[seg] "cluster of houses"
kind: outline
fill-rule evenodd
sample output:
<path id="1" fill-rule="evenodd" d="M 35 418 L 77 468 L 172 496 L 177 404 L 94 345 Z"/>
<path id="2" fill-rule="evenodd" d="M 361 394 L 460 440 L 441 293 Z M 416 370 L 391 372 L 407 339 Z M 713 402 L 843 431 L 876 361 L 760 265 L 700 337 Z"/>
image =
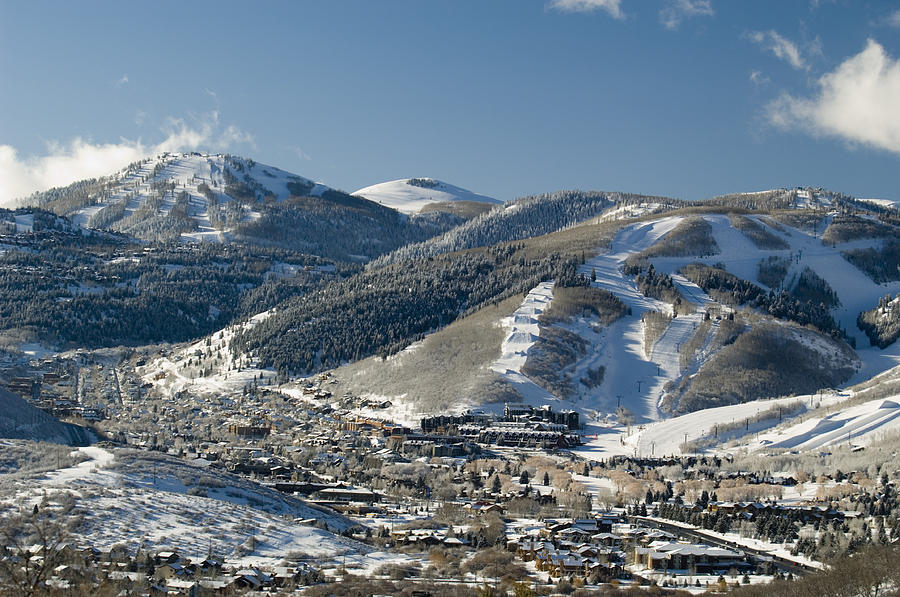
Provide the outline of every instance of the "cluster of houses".
<path id="1" fill-rule="evenodd" d="M 546 520 L 543 528 L 536 533 L 510 539 L 506 546 L 525 562 L 534 562 L 537 570 L 547 573 L 550 578 L 579 578 L 594 583 L 630 577 L 629 570 L 652 571 L 680 571 L 693 574 L 708 574 L 751 570 L 752 566 L 744 552 L 677 540 L 672 534 L 660 530 L 625 524 L 614 514 L 602 514 L 594 518 L 558 520 Z"/>
<path id="2" fill-rule="evenodd" d="M 72 544 L 63 544 L 51 550 L 38 544 L 18 552 L 7 547 L 0 554 L 0 559 L 20 560 L 26 557 L 34 562 L 33 569 L 40 565 L 51 567 L 45 576 L 47 586 L 63 594 L 70 588 L 89 582 L 97 587 L 113 585 L 127 595 L 134 591 L 155 596 L 182 595 L 231 595 L 249 590 L 273 590 L 310 584 L 319 578 L 319 572 L 305 562 L 290 567 L 278 566 L 265 570 L 259 568 L 227 564 L 212 558 L 195 561 L 184 557 L 173 551 L 160 551 L 154 555 L 146 554 L 134 557 L 121 552 L 104 552 L 92 547 L 79 547 Z"/>
<path id="3" fill-rule="evenodd" d="M 796 520 L 806 523 L 818 520 L 841 520 L 858 517 L 860 513 L 856 512 L 847 512 L 835 509 L 829 506 L 801 504 L 793 505 L 786 505 L 768 502 L 711 502 L 705 507 L 708 512 L 725 514 L 754 521 L 761 516 L 773 515 L 786 517 L 792 520 Z M 702 508 L 697 504 L 690 508 Z"/>
<path id="4" fill-rule="evenodd" d="M 175 552 L 160 552 L 155 556 L 152 571 L 148 570 L 145 575 L 152 583 L 150 588 L 151 595 L 194 595 L 199 592 L 215 595 L 229 595 L 238 591 L 253 590 L 251 591 L 270 590 L 307 584 L 311 579 L 317 577 L 317 572 L 305 562 L 291 567 L 279 566 L 265 571 L 255 567 L 226 566 L 214 560 L 206 559 L 198 563 L 183 558 Z M 139 572 L 136 581 L 140 580 Z"/>
<path id="5" fill-rule="evenodd" d="M 108 418 L 109 414 L 106 408 L 99 406 L 82 404 L 75 393 L 77 385 L 74 374 L 52 370 L 42 370 L 41 367 L 55 369 L 55 364 L 50 361 L 43 361 L 38 368 L 30 371 L 23 375 L 19 366 L 0 371 L 0 385 L 4 384 L 9 392 L 21 397 L 34 406 L 58 418 L 75 418 L 90 422 L 98 422 Z"/>
<path id="6" fill-rule="evenodd" d="M 545 526 L 536 533 L 512 539 L 507 542 L 507 549 L 514 552 L 525 562 L 535 562 L 536 569 L 547 573 L 551 578 L 578 577 L 595 582 L 624 577 L 625 556 L 623 538 L 612 532 L 613 523 L 619 520 L 614 514 L 595 518 L 545 521 Z"/>

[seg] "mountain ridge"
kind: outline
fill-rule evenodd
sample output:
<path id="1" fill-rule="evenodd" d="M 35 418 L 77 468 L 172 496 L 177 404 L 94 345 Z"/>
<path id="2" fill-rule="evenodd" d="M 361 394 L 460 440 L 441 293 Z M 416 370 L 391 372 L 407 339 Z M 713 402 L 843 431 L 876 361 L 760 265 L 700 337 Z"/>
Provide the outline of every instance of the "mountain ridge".
<path id="1" fill-rule="evenodd" d="M 367 261 L 408 243 L 420 241 L 446 231 L 465 219 L 452 213 L 435 212 L 409 217 L 381 204 L 348 194 L 301 176 L 245 158 L 224 154 L 193 153 L 166 153 L 134 163 L 107 177 L 86 180 L 32 195 L 28 202 L 68 218 L 79 228 L 115 231 L 144 241 L 169 243 L 180 242 L 246 243 L 297 250 L 314 255 L 349 261 Z"/>

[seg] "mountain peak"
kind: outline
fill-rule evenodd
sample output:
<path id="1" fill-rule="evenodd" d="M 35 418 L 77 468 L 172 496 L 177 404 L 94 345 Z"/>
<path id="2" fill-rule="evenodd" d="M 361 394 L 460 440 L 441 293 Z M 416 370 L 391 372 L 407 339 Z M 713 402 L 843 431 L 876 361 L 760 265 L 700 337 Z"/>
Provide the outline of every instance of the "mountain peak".
<path id="1" fill-rule="evenodd" d="M 460 187 L 430 177 L 417 177 L 419 178 L 399 179 L 370 186 L 356 191 L 353 195 L 359 196 L 408 214 L 417 213 L 429 204 L 466 201 L 500 205 L 502 201 L 486 196 L 481 195 Z"/>

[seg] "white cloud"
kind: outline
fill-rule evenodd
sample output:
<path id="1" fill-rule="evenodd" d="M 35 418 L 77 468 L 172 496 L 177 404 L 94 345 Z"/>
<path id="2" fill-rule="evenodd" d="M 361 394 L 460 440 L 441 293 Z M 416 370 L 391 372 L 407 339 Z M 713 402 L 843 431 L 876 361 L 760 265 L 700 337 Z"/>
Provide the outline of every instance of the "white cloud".
<path id="1" fill-rule="evenodd" d="M 888 25 L 895 28 L 900 28 L 900 8 L 886 17 L 885 22 Z"/>
<path id="2" fill-rule="evenodd" d="M 766 85 L 770 82 L 770 78 L 763 74 L 762 71 L 756 70 L 752 70 L 749 76 L 750 80 L 755 86 L 760 87 Z"/>
<path id="3" fill-rule="evenodd" d="M 768 105 L 766 114 L 770 123 L 781 128 L 803 130 L 815 136 L 830 136 L 900 154 L 900 60 L 891 59 L 880 44 L 870 38 L 862 52 L 848 58 L 833 71 L 822 76 L 818 81 L 819 93 L 811 98 L 796 98 L 786 93 Z"/>
<path id="4" fill-rule="evenodd" d="M 116 82 L 115 87 L 119 87 L 129 82 L 129 79 L 127 73 L 123 74 L 121 78 Z"/>
<path id="5" fill-rule="evenodd" d="M 808 68 L 805 60 L 796 44 L 785 38 L 772 29 L 766 32 L 756 31 L 752 32 L 746 35 L 753 42 L 770 51 L 778 58 L 785 61 L 794 68 L 799 70 Z"/>
<path id="6" fill-rule="evenodd" d="M 0 144 L 0 206 L 13 206 L 33 192 L 66 185 L 78 180 L 109 175 L 123 168 L 132 162 L 167 151 L 189 151 L 201 149 L 223 151 L 239 145 L 247 145 L 255 149 L 255 143 L 252 135 L 232 125 L 220 128 L 218 113 L 213 112 L 193 126 L 181 119 L 169 119 L 162 132 L 167 136 L 157 144 L 146 144 L 139 140 L 120 139 L 118 143 L 97 144 L 78 137 L 66 144 L 54 142 L 48 144 L 46 154 L 41 156 L 21 156 L 13 146 Z"/>
<path id="7" fill-rule="evenodd" d="M 624 20 L 625 16 L 621 9 L 621 0 L 551 0 L 549 7 L 565 12 L 592 12 L 598 10 L 602 10 L 608 13 L 611 17 Z"/>
<path id="8" fill-rule="evenodd" d="M 677 30 L 683 20 L 698 16 L 710 16 L 714 15 L 714 11 L 711 5 L 711 0 L 669 0 L 659 12 L 660 21 L 664 27 L 670 30 Z"/>
<path id="9" fill-rule="evenodd" d="M 312 159 L 300 146 L 293 145 L 286 147 L 291 151 L 301 160 L 308 161 Z"/>

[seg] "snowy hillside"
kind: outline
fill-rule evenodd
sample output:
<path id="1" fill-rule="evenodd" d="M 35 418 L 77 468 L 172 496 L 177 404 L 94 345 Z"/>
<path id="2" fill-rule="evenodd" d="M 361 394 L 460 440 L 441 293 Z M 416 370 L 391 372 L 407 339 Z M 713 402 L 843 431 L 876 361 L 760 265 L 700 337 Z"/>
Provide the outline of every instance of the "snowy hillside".
<path id="1" fill-rule="evenodd" d="M 477 194 L 462 188 L 432 178 L 413 178 L 396 180 L 373 185 L 356 191 L 353 195 L 359 196 L 408 214 L 417 213 L 429 204 L 466 201 L 498 205 L 503 203 L 493 198 Z"/>
<path id="2" fill-rule="evenodd" d="M 366 550 L 364 546 L 320 529 L 307 526 L 299 521 L 316 518 L 337 533 L 351 527 L 354 523 L 339 515 L 311 507 L 298 499 L 238 477 L 155 453 L 125 450 L 115 452 L 99 447 L 89 447 L 79 450 L 87 460 L 33 479 L 22 480 L 0 497 L 0 501 L 31 504 L 44 500 L 75 506 L 69 513 L 75 522 L 72 531 L 75 539 L 89 537 L 93 546 L 104 550 L 122 543 L 133 553 L 138 547 L 152 551 L 170 549 L 200 560 L 211 553 L 232 563 L 275 564 L 291 553 L 327 558 Z"/>
<path id="3" fill-rule="evenodd" d="M 586 457 L 614 454 L 648 456 L 674 455 L 688 453 L 724 453 L 740 451 L 806 451 L 827 450 L 837 446 L 847 446 L 859 450 L 875 442 L 892 439 L 900 433 L 900 397 L 892 392 L 888 397 L 868 398 L 868 391 L 848 390 L 841 392 L 826 392 L 809 395 L 757 401 L 699 411 L 629 429 L 624 426 L 607 424 L 592 424 L 588 429 L 586 445 L 578 450 Z"/>
<path id="4" fill-rule="evenodd" d="M 259 314 L 240 324 L 229 326 L 208 339 L 201 339 L 169 354 L 160 357 L 136 369 L 145 382 L 150 384 L 166 395 L 173 395 L 188 389 L 200 396 L 218 396 L 240 391 L 244 387 L 258 379 L 275 379 L 275 371 L 271 369 L 261 369 L 257 367 L 257 359 L 243 355 L 236 358 L 229 352 L 228 348 L 236 333 L 251 329 L 271 315 L 272 311 Z"/>
<path id="5" fill-rule="evenodd" d="M 133 163 L 123 170 L 110 176 L 82 181 L 34 195 L 28 199 L 30 203 L 69 218 L 80 227 L 113 231 L 146 241 L 167 243 L 209 241 L 219 243 L 238 242 L 285 249 L 346 261 L 367 261 L 404 245 L 423 241 L 457 226 L 465 218 L 451 213 L 430 213 L 408 218 L 397 211 L 361 197 L 353 196 L 300 176 L 248 159 L 230 155 L 190 153 L 166 154 Z"/>
<path id="6" fill-rule="evenodd" d="M 4 389 L 0 389 L 0 437 L 76 445 L 85 445 L 91 441 L 91 435 L 86 429 L 70 424 L 61 422 L 49 414 L 32 406 L 20 397 L 12 394 Z"/>
<path id="7" fill-rule="evenodd" d="M 729 194 L 712 198 L 708 201 L 715 204 L 759 210 L 778 209 L 828 209 L 843 201 L 852 200 L 851 197 L 825 189 L 809 187 L 796 187 L 765 190 L 761 191 Z"/>
<path id="8" fill-rule="evenodd" d="M 900 364 L 900 346 L 874 347 L 855 322 L 861 312 L 874 308 L 886 293 L 900 293 L 900 280 L 877 282 L 848 260 L 847 251 L 882 250 L 887 229 L 872 217 L 820 211 L 833 196 L 819 191 L 791 192 L 791 210 L 775 215 L 732 216 L 708 211 L 699 216 L 680 213 L 621 221 L 606 216 L 563 233 L 567 237 L 590 237 L 592 227 L 616 226 L 611 242 L 595 256 L 586 258 L 579 271 L 597 288 L 613 293 L 627 308 L 627 315 L 605 327 L 584 316 L 551 324 L 557 334 L 574 334 L 585 346 L 581 354 L 559 360 L 558 377 L 571 390 L 562 396 L 523 372 L 532 350 L 546 330 L 540 316 L 554 303 L 554 283 L 548 280 L 534 287 L 517 306 L 490 323 L 490 329 L 502 328 L 491 362 L 473 361 L 473 371 L 491 370 L 511 388 L 513 395 L 533 404 L 548 403 L 580 411 L 598 434 L 616 424 L 612 412 L 625 407 L 636 424 L 645 424 L 699 408 L 807 392 L 862 381 Z M 740 303 L 718 290 L 708 293 L 683 272 L 685 266 L 696 263 L 733 275 L 751 285 L 764 297 L 777 297 L 799 306 L 821 301 L 833 327 L 821 330 L 792 315 Z M 409 382 L 394 388 L 380 380 L 373 396 L 394 403 L 387 414 L 410 422 L 433 411 L 435 406 Z M 669 278 L 681 304 L 645 295 L 633 274 L 626 273 L 628 259 L 644 253 L 658 275 Z M 680 254 L 671 255 L 679 229 L 689 221 L 697 221 L 708 229 L 708 235 Z M 460 396 L 454 409 L 497 407 L 471 394 Z M 402 355 L 381 367 L 396 369 L 412 359 Z M 622 450 L 651 450 L 651 444 L 619 444 Z M 376 362 L 366 366 L 373 381 L 382 378 Z M 772 263 L 781 268 L 778 280 L 767 277 Z M 813 201 L 817 210 L 805 210 L 797 201 Z M 809 293 L 808 286 L 821 289 L 821 297 Z M 451 343 L 455 340 L 445 336 L 434 343 Z M 855 350 L 839 338 L 844 334 Z M 366 387 L 359 378 L 350 383 Z M 622 427 L 612 435 L 618 441 Z"/>
<path id="9" fill-rule="evenodd" d="M 260 212 L 253 204 L 268 201 L 280 202 L 293 195 L 321 196 L 329 187 L 273 167 L 246 159 L 220 154 L 180 153 L 166 153 L 130 165 L 121 171 L 99 180 L 82 182 L 60 189 L 53 189 L 32 198 L 39 204 L 71 218 L 76 225 L 92 228 L 108 228 L 139 237 L 172 229 L 180 231 L 184 240 L 205 240 L 224 241 L 237 224 L 259 218 Z"/>

